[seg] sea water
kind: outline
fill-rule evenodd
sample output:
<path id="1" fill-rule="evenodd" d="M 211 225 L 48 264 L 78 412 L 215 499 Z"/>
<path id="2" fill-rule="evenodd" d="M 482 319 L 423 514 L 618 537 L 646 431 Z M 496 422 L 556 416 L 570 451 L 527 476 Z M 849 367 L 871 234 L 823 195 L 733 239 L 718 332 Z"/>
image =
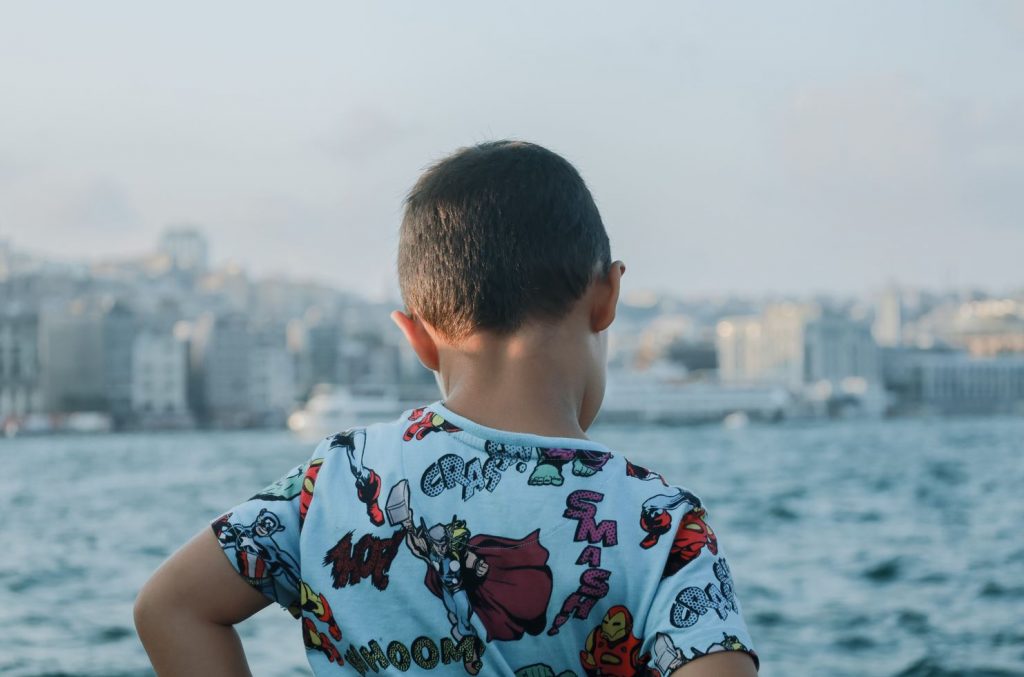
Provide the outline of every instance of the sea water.
<path id="1" fill-rule="evenodd" d="M 762 660 L 762 676 L 893 675 L 920 677 L 1024 675 L 1024 418 L 966 418 L 765 424 L 730 431 L 719 427 L 597 427 L 591 435 L 701 495 L 728 557 L 740 600 Z M 132 626 L 132 601 L 141 584 L 170 553 L 222 511 L 244 499 L 309 456 L 313 446 L 284 432 L 194 433 L 27 437 L 0 441 L 0 530 L 4 546 L 0 560 L 0 675 L 152 675 Z M 238 627 L 255 676 L 309 675 L 298 623 L 275 604 Z"/>

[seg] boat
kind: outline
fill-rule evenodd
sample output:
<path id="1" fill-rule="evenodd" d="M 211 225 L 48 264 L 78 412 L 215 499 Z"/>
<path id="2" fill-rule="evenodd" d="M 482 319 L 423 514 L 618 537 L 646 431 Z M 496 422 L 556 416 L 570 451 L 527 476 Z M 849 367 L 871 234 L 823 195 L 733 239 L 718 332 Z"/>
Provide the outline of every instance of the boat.
<path id="1" fill-rule="evenodd" d="M 292 413 L 289 417 L 287 423 L 289 429 L 305 438 L 319 437 L 350 428 L 393 419 L 404 409 L 396 393 L 387 391 L 354 393 L 350 388 L 333 385 L 318 385 L 304 407 Z"/>
<path id="2" fill-rule="evenodd" d="M 732 430 L 742 429 L 748 426 L 750 421 L 749 415 L 744 411 L 734 411 L 725 416 L 722 422 L 724 428 Z"/>
<path id="3" fill-rule="evenodd" d="M 63 422 L 62 430 L 67 432 L 96 434 L 101 433 L 107 433 L 113 431 L 113 421 L 109 414 L 102 412 L 96 412 L 85 411 L 81 412 L 75 412 L 68 414 Z"/>
<path id="4" fill-rule="evenodd" d="M 679 424 L 721 422 L 728 427 L 741 427 L 753 420 L 779 420 L 789 417 L 793 404 L 791 395 L 782 387 L 770 385 L 730 385 L 665 377 L 659 374 L 611 373 L 609 377 L 607 392 L 598 420 L 603 423 L 642 423 Z"/>

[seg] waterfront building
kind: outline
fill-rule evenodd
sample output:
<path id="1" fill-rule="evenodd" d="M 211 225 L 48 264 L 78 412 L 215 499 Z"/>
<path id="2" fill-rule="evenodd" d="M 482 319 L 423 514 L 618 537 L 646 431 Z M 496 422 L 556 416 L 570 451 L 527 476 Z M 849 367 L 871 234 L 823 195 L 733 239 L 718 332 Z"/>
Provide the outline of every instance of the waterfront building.
<path id="1" fill-rule="evenodd" d="M 381 336 L 361 334 L 357 336 L 345 336 L 342 341 L 338 383 L 347 385 L 358 391 L 362 385 L 373 388 L 396 385 L 400 380 L 400 367 L 399 348 L 396 343 L 383 340 Z"/>
<path id="2" fill-rule="evenodd" d="M 214 312 L 227 313 L 248 313 L 251 307 L 252 291 L 248 276 L 242 268 L 235 264 L 227 264 L 215 270 L 205 273 L 197 282 L 197 289 L 201 295 L 204 306 Z"/>
<path id="3" fill-rule="evenodd" d="M 44 307 L 40 317 L 39 355 L 44 405 L 46 411 L 62 413 L 78 411 L 107 411 L 108 405 L 103 360 L 103 329 L 100 316 L 93 303 L 86 299 L 78 299 L 70 303 Z"/>
<path id="4" fill-rule="evenodd" d="M 111 415 L 115 426 L 121 427 L 129 421 L 132 411 L 132 363 L 133 345 L 137 329 L 135 315 L 123 301 L 114 300 L 105 302 L 100 317 L 103 350 L 100 357 L 103 370 L 103 381 L 107 405 L 105 410 Z"/>
<path id="5" fill-rule="evenodd" d="M 340 382 L 340 371 L 342 336 L 341 325 L 333 316 L 329 317 L 321 308 L 313 308 L 306 312 L 300 326 L 295 329 L 293 343 L 298 347 L 298 382 L 300 394 L 307 397 L 318 383 L 335 384 Z"/>
<path id="6" fill-rule="evenodd" d="M 17 249 L 9 239 L 3 238 L 0 241 L 0 282 L 26 275 L 41 268 L 46 268 L 46 263 L 27 253 Z"/>
<path id="7" fill-rule="evenodd" d="M 682 313 L 666 313 L 651 320 L 641 331 L 633 357 L 633 366 L 642 370 L 667 357 L 671 348 L 683 349 L 699 341 L 700 337 L 694 319 Z"/>
<path id="8" fill-rule="evenodd" d="M 927 413 L 950 414 L 973 413 L 1024 413 L 1024 356 L 1006 356 L 994 358 L 979 358 L 962 351 L 940 350 L 922 350 L 906 348 L 883 350 L 883 376 L 886 388 L 896 396 L 894 411 L 898 413 Z"/>
<path id="9" fill-rule="evenodd" d="M 233 427 L 247 424 L 249 417 L 249 370 L 252 364 L 250 355 L 251 343 L 247 320 L 243 314 L 227 312 L 222 314 L 206 313 L 193 324 L 190 343 L 189 378 L 193 382 L 191 407 L 205 421 L 215 426 Z"/>
<path id="10" fill-rule="evenodd" d="M 880 346 L 893 347 L 903 344 L 903 305 L 900 290 L 894 287 L 890 287 L 884 291 L 877 303 L 872 331 L 875 342 Z"/>
<path id="11" fill-rule="evenodd" d="M 135 328 L 135 315 L 124 303 L 109 297 L 81 297 L 69 303 L 50 304 L 44 307 L 39 325 L 39 357 L 44 406 L 50 412 L 92 411 L 109 413 L 117 425 L 122 425 L 131 414 L 131 359 Z"/>
<path id="12" fill-rule="evenodd" d="M 775 383 L 797 391 L 806 382 L 804 353 L 805 326 L 809 320 L 820 315 L 820 308 L 814 304 L 781 303 L 767 306 L 759 316 L 728 317 L 720 320 L 716 328 L 716 345 L 720 380 L 726 383 Z"/>
<path id="13" fill-rule="evenodd" d="M 248 387 L 248 407 L 253 423 L 264 425 L 284 425 L 288 415 L 297 404 L 296 377 L 294 358 L 288 349 L 285 325 L 275 324 L 252 329 L 249 354 Z"/>
<path id="14" fill-rule="evenodd" d="M 753 316 L 724 317 L 718 324 L 716 330 L 716 348 L 719 378 L 723 383 L 743 383 L 759 380 L 764 370 L 762 366 L 762 351 L 761 336 L 763 328 L 760 318 Z"/>
<path id="15" fill-rule="evenodd" d="M 992 299 L 962 304 L 945 337 L 951 345 L 961 347 L 974 357 L 991 357 L 1007 354 L 1024 354 L 1024 305 L 1009 299 Z"/>
<path id="16" fill-rule="evenodd" d="M 921 401 L 942 413 L 961 413 L 1024 412 L 1024 357 L 975 358 L 968 355 L 932 356 L 921 364 Z"/>
<path id="17" fill-rule="evenodd" d="M 19 419 L 29 414 L 43 411 L 43 401 L 40 379 L 38 345 L 38 331 L 39 323 L 37 314 L 10 308 L 0 314 L 0 426 L 9 419 Z"/>
<path id="18" fill-rule="evenodd" d="M 145 428 L 162 427 L 185 427 L 191 424 L 191 415 L 188 408 L 187 395 L 187 344 L 171 331 L 161 327 L 148 327 L 143 329 L 134 337 L 132 349 L 131 408 L 136 426 Z"/>
<path id="19" fill-rule="evenodd" d="M 727 386 L 779 386 L 798 396 L 805 407 L 804 414 L 817 416 L 883 413 L 887 399 L 882 387 L 878 351 L 868 324 L 833 310 L 824 311 L 818 305 L 776 304 L 766 308 L 760 316 L 724 317 L 716 326 L 716 349 L 720 382 Z"/>
<path id="20" fill-rule="evenodd" d="M 865 323 L 854 321 L 840 315 L 825 314 L 806 323 L 804 330 L 804 383 L 828 382 L 835 389 L 841 388 L 843 383 L 853 379 L 859 379 L 868 384 L 878 385 L 881 380 L 881 370 L 878 349 L 869 326 Z"/>
<path id="21" fill-rule="evenodd" d="M 206 272 L 208 265 L 208 245 L 206 239 L 197 228 L 189 226 L 177 226 L 167 228 L 161 236 L 158 246 L 158 251 L 168 257 L 172 268 L 178 271 L 200 274 Z"/>
<path id="22" fill-rule="evenodd" d="M 762 325 L 761 342 L 763 374 L 761 380 L 782 384 L 793 389 L 797 389 L 808 380 L 805 371 L 805 327 L 809 320 L 820 315 L 820 307 L 812 304 L 785 303 L 769 305 L 762 314 Z"/>

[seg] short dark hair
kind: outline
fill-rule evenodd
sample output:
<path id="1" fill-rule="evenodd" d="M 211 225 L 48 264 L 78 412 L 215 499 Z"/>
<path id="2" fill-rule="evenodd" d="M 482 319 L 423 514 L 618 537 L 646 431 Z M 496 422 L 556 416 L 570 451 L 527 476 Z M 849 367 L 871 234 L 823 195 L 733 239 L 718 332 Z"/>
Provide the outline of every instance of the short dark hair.
<path id="1" fill-rule="evenodd" d="M 557 154 L 531 142 L 501 140 L 460 149 L 428 168 L 407 195 L 401 228 L 398 261 L 399 282 L 405 305 L 450 339 L 459 340 L 480 329 L 508 335 L 530 318 L 559 319 L 583 294 L 598 271 L 606 274 L 611 264 L 608 237 L 592 195 L 574 166 Z"/>

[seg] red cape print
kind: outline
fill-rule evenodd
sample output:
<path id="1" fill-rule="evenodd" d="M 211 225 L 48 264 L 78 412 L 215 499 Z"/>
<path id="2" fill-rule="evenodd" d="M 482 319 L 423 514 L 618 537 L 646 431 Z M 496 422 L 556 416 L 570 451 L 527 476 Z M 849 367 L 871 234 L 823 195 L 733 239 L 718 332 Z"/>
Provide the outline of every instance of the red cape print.
<path id="1" fill-rule="evenodd" d="M 490 567 L 482 580 L 469 573 L 464 585 L 473 610 L 487 630 L 487 640 L 520 640 L 524 634 L 539 635 L 546 626 L 546 611 L 552 590 L 552 574 L 547 562 L 549 553 L 539 542 L 539 528 L 522 539 L 511 539 L 497 536 L 483 535 L 472 537 L 468 545 L 469 551 L 484 559 Z M 440 578 L 433 568 L 428 567 L 425 578 L 426 587 L 439 599 L 442 594 Z"/>

